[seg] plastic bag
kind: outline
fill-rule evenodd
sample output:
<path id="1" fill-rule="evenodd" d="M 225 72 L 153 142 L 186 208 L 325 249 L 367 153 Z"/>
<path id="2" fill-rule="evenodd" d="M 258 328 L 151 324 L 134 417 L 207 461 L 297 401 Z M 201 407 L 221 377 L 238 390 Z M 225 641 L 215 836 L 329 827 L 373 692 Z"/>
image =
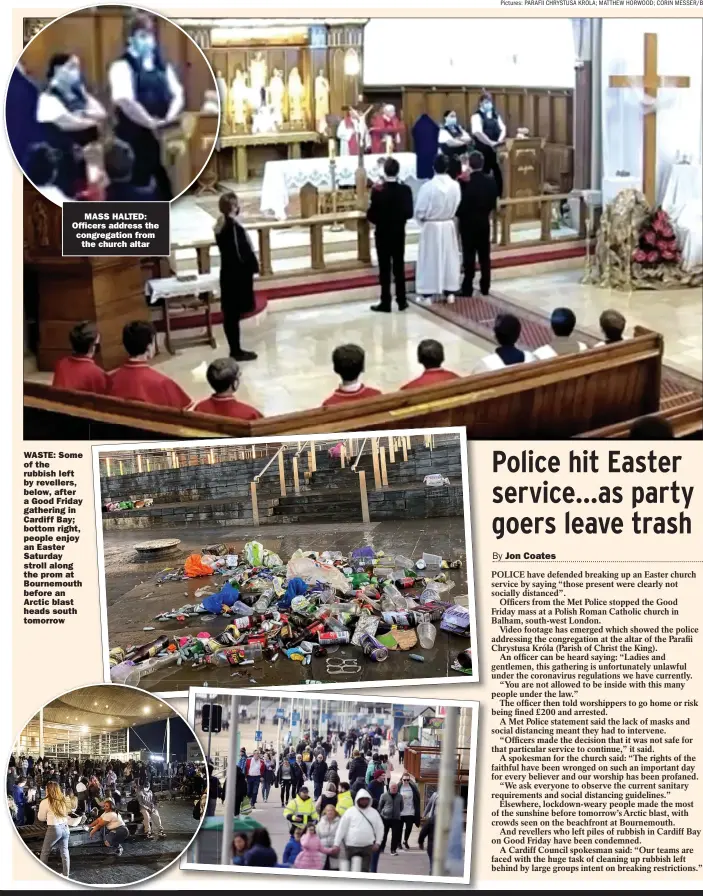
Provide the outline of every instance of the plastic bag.
<path id="1" fill-rule="evenodd" d="M 184 564 L 184 572 L 187 577 L 195 577 L 212 575 L 214 571 L 213 567 L 203 562 L 202 558 L 200 554 L 191 554 L 186 560 Z"/>
<path id="2" fill-rule="evenodd" d="M 263 565 L 268 568 L 280 567 L 284 565 L 279 555 L 275 553 L 268 550 L 264 549 L 263 554 Z"/>
<path id="3" fill-rule="evenodd" d="M 310 585 L 318 582 L 322 582 L 343 593 L 348 589 L 349 585 L 348 581 L 336 567 L 303 557 L 298 559 L 290 559 L 287 568 L 287 575 L 289 580 L 297 576 Z"/>
<path id="4" fill-rule="evenodd" d="M 252 566 L 257 567 L 262 566 L 264 561 L 264 548 L 259 542 L 253 541 L 245 544 L 245 554 L 247 562 Z"/>

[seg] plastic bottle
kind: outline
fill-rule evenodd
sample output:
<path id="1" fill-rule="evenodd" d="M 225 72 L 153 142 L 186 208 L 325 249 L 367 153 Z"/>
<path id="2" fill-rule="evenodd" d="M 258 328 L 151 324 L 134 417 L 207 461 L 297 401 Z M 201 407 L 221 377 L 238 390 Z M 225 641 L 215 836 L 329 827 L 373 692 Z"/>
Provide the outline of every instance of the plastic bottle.
<path id="1" fill-rule="evenodd" d="M 126 661 L 114 666 L 110 670 L 110 678 L 113 683 L 137 686 L 142 676 L 139 667 L 131 661 Z"/>
<path id="2" fill-rule="evenodd" d="M 259 660 L 263 658 L 263 648 L 260 642 L 237 647 L 232 649 L 240 658 L 240 660 Z"/>
<path id="3" fill-rule="evenodd" d="M 226 651 L 221 651 L 206 657 L 205 659 L 205 663 L 217 666 L 226 666 L 230 664 Z"/>
<path id="4" fill-rule="evenodd" d="M 260 596 L 253 605 L 254 613 L 261 613 L 268 609 L 271 603 L 277 598 L 273 589 L 266 589 Z"/>

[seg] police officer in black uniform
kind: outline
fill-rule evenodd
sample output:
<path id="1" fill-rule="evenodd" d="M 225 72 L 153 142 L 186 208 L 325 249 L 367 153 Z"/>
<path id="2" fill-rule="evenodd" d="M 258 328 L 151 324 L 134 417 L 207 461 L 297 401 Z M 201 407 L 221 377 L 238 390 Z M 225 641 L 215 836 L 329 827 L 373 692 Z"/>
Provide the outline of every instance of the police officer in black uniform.
<path id="1" fill-rule="evenodd" d="M 485 90 L 481 95 L 477 109 L 471 119 L 471 130 L 475 148 L 482 153 L 484 160 L 484 173 L 494 173 L 499 199 L 503 195 L 503 179 L 498 160 L 497 149 L 505 140 L 506 130 L 503 120 L 495 108 L 491 94 Z"/>
<path id="2" fill-rule="evenodd" d="M 160 130 L 176 121 L 184 107 L 184 91 L 173 69 L 163 57 L 159 48 L 153 19 L 145 13 L 139 13 L 130 25 L 127 46 L 122 56 L 111 65 L 109 77 L 113 103 L 116 108 L 115 136 L 131 147 L 134 157 L 132 185 L 141 189 L 153 188 L 153 198 L 167 201 L 173 198 L 171 183 L 161 159 Z"/>

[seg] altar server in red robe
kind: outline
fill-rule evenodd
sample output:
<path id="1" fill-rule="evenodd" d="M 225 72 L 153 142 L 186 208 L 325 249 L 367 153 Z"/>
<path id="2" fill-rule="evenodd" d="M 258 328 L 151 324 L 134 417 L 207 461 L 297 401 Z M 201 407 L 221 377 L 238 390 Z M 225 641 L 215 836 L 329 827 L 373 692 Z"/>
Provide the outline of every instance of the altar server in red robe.
<path id="1" fill-rule="evenodd" d="M 59 359 L 55 367 L 52 387 L 99 394 L 107 394 L 109 378 L 105 371 L 96 364 L 94 357 L 100 338 L 96 327 L 91 321 L 83 321 L 72 329 L 68 337 L 74 354 Z"/>
<path id="2" fill-rule="evenodd" d="M 401 387 L 401 391 L 424 387 L 454 380 L 460 378 L 457 374 L 442 367 L 444 360 L 444 350 L 442 345 L 439 341 L 432 339 L 425 339 L 419 343 L 417 351 L 418 361 L 425 369 L 422 375 L 410 381 Z"/>
<path id="3" fill-rule="evenodd" d="M 156 331 L 151 323 L 142 321 L 133 321 L 123 328 L 123 345 L 129 356 L 127 362 L 110 375 L 110 396 L 178 409 L 188 409 L 193 401 L 178 384 L 168 376 L 148 366 L 155 353 L 156 343 Z"/>
<path id="4" fill-rule="evenodd" d="M 206 375 L 208 382 L 213 390 L 213 395 L 196 403 L 192 410 L 196 412 L 224 416 L 241 420 L 253 420 L 262 419 L 263 415 L 255 408 L 237 399 L 235 395 L 240 383 L 240 367 L 233 358 L 222 358 L 214 361 L 208 366 Z"/>
<path id="5" fill-rule="evenodd" d="M 401 151 L 402 146 L 404 126 L 396 114 L 395 107 L 391 104 L 385 104 L 381 112 L 373 117 L 369 131 L 371 138 L 371 150 L 373 154 L 383 154 L 395 151 Z"/>
<path id="6" fill-rule="evenodd" d="M 333 393 L 322 403 L 322 408 L 381 395 L 380 390 L 366 386 L 359 380 L 364 370 L 365 354 L 362 348 L 353 344 L 348 344 L 337 347 L 332 354 L 333 367 L 335 372 L 341 379 L 341 383 Z"/>

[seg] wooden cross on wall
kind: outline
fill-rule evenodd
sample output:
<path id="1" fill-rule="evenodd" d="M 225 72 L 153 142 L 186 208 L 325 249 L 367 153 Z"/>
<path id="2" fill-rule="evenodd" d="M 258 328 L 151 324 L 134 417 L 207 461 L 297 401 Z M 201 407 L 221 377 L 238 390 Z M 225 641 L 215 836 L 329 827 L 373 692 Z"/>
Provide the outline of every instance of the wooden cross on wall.
<path id="1" fill-rule="evenodd" d="M 646 95 L 656 99 L 660 87 L 686 88 L 690 87 L 690 78 L 685 76 L 660 76 L 657 71 L 657 33 L 645 33 L 644 38 L 644 76 L 612 75 L 609 79 L 609 87 L 642 87 Z M 656 110 L 652 110 L 643 116 L 643 192 L 650 205 L 654 207 L 656 199 Z"/>

